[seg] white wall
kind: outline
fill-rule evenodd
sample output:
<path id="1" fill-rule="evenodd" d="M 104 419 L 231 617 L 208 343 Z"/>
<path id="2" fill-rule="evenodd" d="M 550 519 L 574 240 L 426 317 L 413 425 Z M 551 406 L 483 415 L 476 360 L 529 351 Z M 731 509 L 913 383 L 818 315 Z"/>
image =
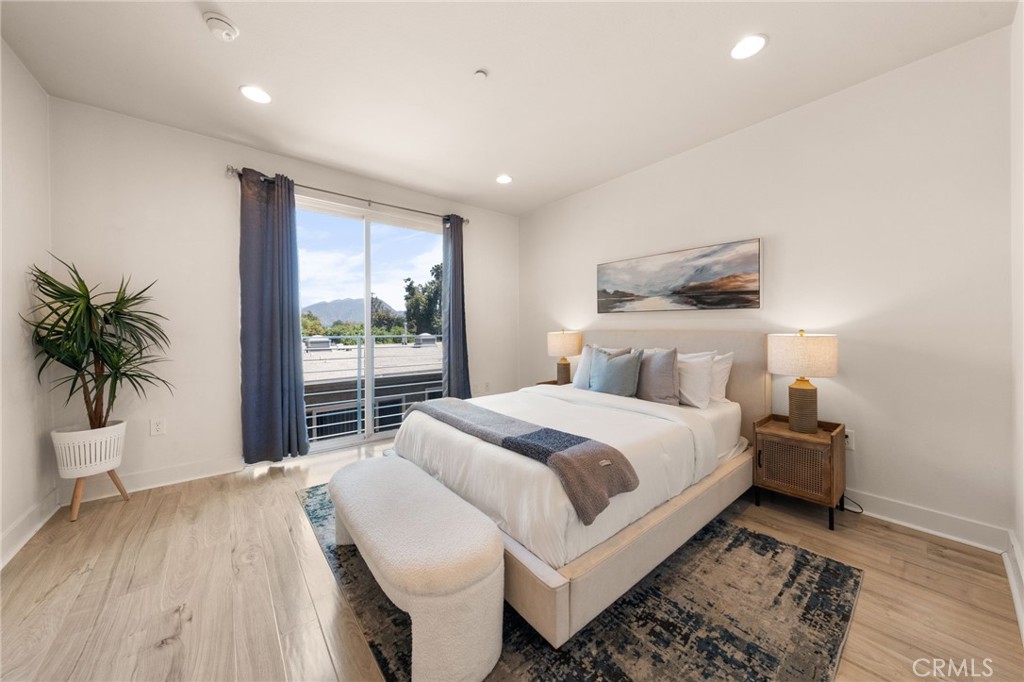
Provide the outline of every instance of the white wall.
<path id="1" fill-rule="evenodd" d="M 848 458 L 848 488 L 870 510 L 989 543 L 1013 523 L 1010 414 L 1010 292 L 1008 83 L 1010 30 L 1005 28 L 540 209 L 520 220 L 521 384 L 553 376 L 553 361 L 544 355 L 544 332 L 560 328 L 703 328 L 833 332 L 840 336 L 840 376 L 817 381 L 821 418 L 842 421 L 856 432 L 857 449 Z M 763 238 L 762 309 L 596 315 L 595 268 L 597 263 L 750 237 Z M 774 410 L 787 411 L 786 376 L 775 379 Z M 944 512 L 935 515 L 907 504 Z"/>
<path id="2" fill-rule="evenodd" d="M 238 272 L 239 182 L 225 175 L 225 164 L 287 175 L 301 183 L 440 213 L 454 211 L 472 221 L 465 229 L 465 263 L 471 375 L 475 392 L 511 390 L 517 383 L 516 351 L 518 298 L 517 219 L 435 198 L 310 164 L 59 99 L 52 99 L 52 217 L 54 253 L 77 264 L 87 278 L 113 285 L 124 271 L 139 285 L 155 280 L 153 308 L 170 318 L 165 327 L 172 341 L 170 359 L 160 372 L 177 387 L 173 395 L 153 389 L 144 403 L 127 392 L 118 401 L 114 416 L 129 420 L 125 460 L 119 474 L 129 488 L 139 488 L 235 469 L 241 466 Z M 153 417 L 167 418 L 168 435 L 150 438 L 147 423 Z M 107 481 L 87 485 L 87 496 L 115 493 Z M 78 409 L 58 413 L 59 423 L 82 421 Z M 67 499 L 68 489 L 62 485 L 62 499 Z"/>
<path id="3" fill-rule="evenodd" d="M 31 265 L 49 266 L 50 232 L 49 106 L 47 95 L 5 43 L 2 47 L 2 177 L 3 181 L 2 234 L 2 302 L 0 318 L 0 334 L 2 338 L 2 476 L 2 563 L 6 563 L 56 509 L 56 469 L 48 434 L 52 421 L 46 391 L 36 380 L 34 351 L 28 330 L 18 316 L 27 312 L 31 302 L 27 271 Z"/>
<path id="4" fill-rule="evenodd" d="M 1010 317 L 1012 322 L 1011 355 L 1013 398 L 1012 402 L 1013 472 L 1012 476 L 1015 506 L 1013 523 L 1011 527 L 1013 548 L 1012 559 L 1009 565 L 1011 585 L 1016 586 L 1015 602 L 1020 609 L 1024 604 L 1021 600 L 1024 595 L 1024 575 L 1020 572 L 1024 565 L 1021 541 L 1024 537 L 1024 7 L 1018 1 L 1012 29 L 1010 56 L 1011 81 L 1010 88 L 1010 140 L 1011 171 L 1010 177 L 1011 221 L 1010 225 L 1011 239 L 1010 259 L 1012 280 Z M 1024 634 L 1024 612 L 1018 611 L 1018 621 Z"/>

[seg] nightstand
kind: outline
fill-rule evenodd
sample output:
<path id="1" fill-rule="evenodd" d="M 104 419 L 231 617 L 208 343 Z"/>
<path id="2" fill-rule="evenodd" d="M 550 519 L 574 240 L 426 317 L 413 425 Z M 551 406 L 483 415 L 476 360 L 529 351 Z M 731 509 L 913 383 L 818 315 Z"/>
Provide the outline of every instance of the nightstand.
<path id="1" fill-rule="evenodd" d="M 843 424 L 819 421 L 817 433 L 805 434 L 789 430 L 788 416 L 770 415 L 754 423 L 756 438 L 754 476 L 755 504 L 760 505 L 759 489 L 771 490 L 817 504 L 827 506 L 829 510 L 829 529 L 834 531 L 834 508 L 845 509 L 845 428 Z"/>
<path id="2" fill-rule="evenodd" d="M 540 381 L 535 385 L 558 385 L 558 384 L 557 380 L 548 380 L 544 381 Z"/>

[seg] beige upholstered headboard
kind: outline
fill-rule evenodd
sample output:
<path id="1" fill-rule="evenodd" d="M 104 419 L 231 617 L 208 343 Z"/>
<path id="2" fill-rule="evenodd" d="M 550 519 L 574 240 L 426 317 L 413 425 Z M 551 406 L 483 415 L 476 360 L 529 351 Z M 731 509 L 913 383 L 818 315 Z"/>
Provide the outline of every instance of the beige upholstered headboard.
<path id="1" fill-rule="evenodd" d="M 604 347 L 665 348 L 677 348 L 680 353 L 687 353 L 716 350 L 720 353 L 735 352 L 734 361 L 726 393 L 727 398 L 740 404 L 742 412 L 741 434 L 753 443 L 753 422 L 770 413 L 771 399 L 771 384 L 766 365 L 766 335 L 761 332 L 728 331 L 646 330 L 594 330 L 583 330 L 584 342 Z"/>

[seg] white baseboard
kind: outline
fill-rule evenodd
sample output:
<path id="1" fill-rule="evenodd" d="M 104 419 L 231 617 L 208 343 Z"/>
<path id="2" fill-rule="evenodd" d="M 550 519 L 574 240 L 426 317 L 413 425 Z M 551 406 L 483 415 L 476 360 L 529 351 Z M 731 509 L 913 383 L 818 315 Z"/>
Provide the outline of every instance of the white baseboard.
<path id="1" fill-rule="evenodd" d="M 55 487 L 38 503 L 28 510 L 9 527 L 2 535 L 0 542 L 0 568 L 4 567 L 59 509 L 57 498 L 57 488 Z"/>
<path id="2" fill-rule="evenodd" d="M 1012 530 L 928 508 L 859 491 L 847 489 L 847 497 L 862 505 L 866 515 L 989 551 L 1001 554 L 1010 586 L 1019 632 L 1024 643 L 1024 549 Z"/>
<path id="3" fill-rule="evenodd" d="M 244 465 L 240 456 L 196 462 L 190 462 L 160 469 L 135 472 L 126 472 L 118 471 L 119 477 L 127 490 L 133 492 L 229 473 L 240 471 Z M 115 496 L 119 494 L 109 477 L 105 473 L 87 478 L 83 500 L 88 501 Z M 74 481 L 70 479 L 62 479 L 59 484 L 59 501 L 62 506 L 70 504 Z"/>
<path id="4" fill-rule="evenodd" d="M 863 506 L 865 515 L 874 517 L 996 553 L 1010 552 L 1010 541 L 1007 529 L 982 522 L 861 491 L 847 489 L 847 496 Z"/>
<path id="5" fill-rule="evenodd" d="M 1008 577 L 1019 629 L 1024 643 L 1024 555 L 1019 541 L 1012 529 L 1008 534 L 1011 549 L 1003 554 L 1004 564 Z"/>

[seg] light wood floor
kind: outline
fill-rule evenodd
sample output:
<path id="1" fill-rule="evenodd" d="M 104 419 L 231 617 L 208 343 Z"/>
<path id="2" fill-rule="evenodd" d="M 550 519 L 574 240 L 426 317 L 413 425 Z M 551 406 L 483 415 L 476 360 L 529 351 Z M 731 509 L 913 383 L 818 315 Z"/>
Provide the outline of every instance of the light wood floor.
<path id="1" fill-rule="evenodd" d="M 275 466 L 260 466 L 237 473 L 135 493 L 128 504 L 114 498 L 83 504 L 78 523 L 68 523 L 66 508 L 56 515 L 0 573 L 1 676 L 5 680 L 377 680 L 381 679 L 349 606 L 342 598 L 294 492 L 325 481 L 342 464 L 381 453 L 387 442 Z M 837 680 L 919 680 L 911 668 L 915 659 L 976 659 L 975 674 L 985 673 L 982 660 L 989 657 L 994 680 L 1024 680 L 1024 658 L 1005 571 L 1000 556 L 862 516 L 837 513 L 836 532 L 827 531 L 825 510 L 767 494 L 759 509 L 743 498 L 726 511 L 732 521 L 864 569 L 864 581 Z"/>

